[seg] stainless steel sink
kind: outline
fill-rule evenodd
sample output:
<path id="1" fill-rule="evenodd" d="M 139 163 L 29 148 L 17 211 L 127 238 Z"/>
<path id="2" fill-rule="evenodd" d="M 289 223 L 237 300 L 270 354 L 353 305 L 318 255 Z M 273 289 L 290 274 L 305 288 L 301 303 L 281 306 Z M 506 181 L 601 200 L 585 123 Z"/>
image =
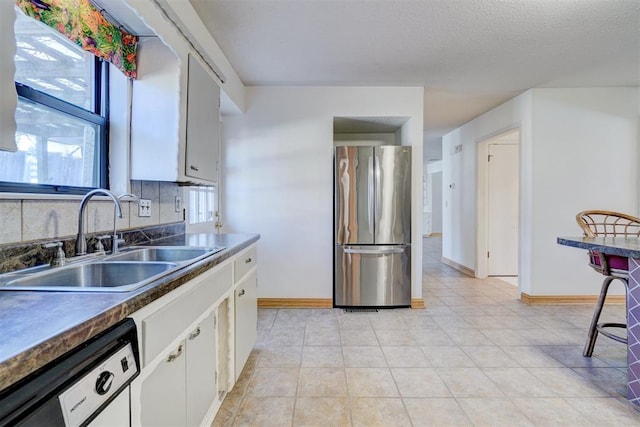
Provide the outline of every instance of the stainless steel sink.
<path id="1" fill-rule="evenodd" d="M 59 267 L 40 266 L 0 275 L 0 290 L 23 290 L 93 292 L 126 292 L 134 290 L 192 263 L 225 249 L 224 247 L 155 246 L 139 246 L 126 248 L 117 254 L 108 256 L 93 254 L 68 259 L 67 265 Z"/>
<path id="2" fill-rule="evenodd" d="M 178 267 L 178 263 L 164 262 L 104 262 L 100 261 L 66 266 L 53 269 L 12 280 L 6 283 L 3 289 L 20 290 L 76 291 L 97 292 L 124 292 L 133 290 L 153 281 L 174 270 Z"/>
<path id="3" fill-rule="evenodd" d="M 222 250 L 225 248 L 221 247 L 195 247 L 173 246 L 155 246 L 151 247 L 134 247 L 128 248 L 117 254 L 109 256 L 103 260 L 106 262 L 119 261 L 128 261 L 145 262 L 154 261 L 173 262 L 194 261 Z"/>
<path id="4" fill-rule="evenodd" d="M 33 275 L 33 274 L 42 272 L 50 270 L 55 267 L 52 267 L 48 264 L 44 264 L 36 266 L 13 271 L 1 274 L 0 287 L 2 286 L 2 283 L 6 283 L 12 280 Z"/>

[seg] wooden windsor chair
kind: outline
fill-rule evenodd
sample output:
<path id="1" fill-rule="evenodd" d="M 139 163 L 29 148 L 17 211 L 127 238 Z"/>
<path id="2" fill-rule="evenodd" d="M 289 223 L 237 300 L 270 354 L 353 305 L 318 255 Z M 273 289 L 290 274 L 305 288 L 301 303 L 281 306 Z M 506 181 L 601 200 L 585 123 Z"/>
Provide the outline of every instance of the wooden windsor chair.
<path id="1" fill-rule="evenodd" d="M 605 276 L 589 329 L 586 343 L 583 352 L 583 356 L 591 358 L 599 332 L 609 338 L 622 343 L 627 343 L 627 337 L 615 334 L 606 328 L 621 328 L 626 329 L 626 323 L 607 322 L 599 323 L 599 319 L 603 308 L 609 287 L 613 280 L 617 279 L 623 282 L 625 286 L 625 292 L 628 287 L 628 257 L 606 254 L 589 249 L 589 266 Z M 576 221 L 583 231 L 586 237 L 640 237 L 640 218 L 617 212 L 602 210 L 588 210 L 576 214 Z"/>

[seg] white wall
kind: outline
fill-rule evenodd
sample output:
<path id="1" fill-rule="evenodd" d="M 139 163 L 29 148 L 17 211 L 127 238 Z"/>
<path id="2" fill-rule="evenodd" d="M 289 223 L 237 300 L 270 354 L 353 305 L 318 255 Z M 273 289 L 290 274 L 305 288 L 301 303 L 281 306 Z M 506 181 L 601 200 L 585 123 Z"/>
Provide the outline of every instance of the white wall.
<path id="1" fill-rule="evenodd" d="M 442 233 L 442 171 L 438 171 L 440 172 L 431 173 L 432 181 L 431 191 L 432 191 L 432 216 L 431 220 L 432 222 L 431 231 L 433 233 Z"/>
<path id="2" fill-rule="evenodd" d="M 521 160 L 520 169 L 521 177 L 531 177 L 530 156 L 526 154 L 530 151 L 531 141 L 530 130 L 532 95 L 530 90 L 484 114 L 443 137 L 443 224 L 443 257 L 469 268 L 475 271 L 476 251 L 476 219 L 477 215 L 476 180 L 476 148 L 479 141 L 513 128 L 521 128 Z M 530 241 L 530 219 L 525 213 L 531 209 L 527 207 L 527 202 L 530 198 L 530 179 L 523 178 L 520 183 L 521 207 L 520 230 L 521 254 L 530 252 L 527 247 Z M 520 265 L 520 273 L 526 275 Z M 461 150 L 455 150 L 456 146 L 460 146 Z"/>
<path id="3" fill-rule="evenodd" d="M 598 294 L 602 278 L 586 266 L 587 258 L 585 251 L 560 246 L 555 243 L 556 237 L 582 234 L 575 221 L 576 213 L 588 209 L 602 209 L 637 214 L 638 198 L 638 88 L 590 88 L 586 89 L 536 89 L 533 93 L 533 162 L 534 167 L 533 194 L 533 249 L 531 291 L 541 295 L 564 294 Z"/>
<path id="4" fill-rule="evenodd" d="M 224 117 L 223 162 L 225 170 L 221 206 L 226 222 L 224 231 L 261 233 L 260 243 L 259 296 L 265 298 L 333 298 L 333 116 L 355 116 L 410 117 L 405 138 L 413 145 L 413 190 L 412 223 L 414 244 L 412 248 L 412 298 L 421 298 L 422 254 L 421 242 L 422 178 L 422 126 L 423 88 L 311 87 L 249 87 L 247 91 L 246 114 Z"/>
<path id="5" fill-rule="evenodd" d="M 132 82 L 111 64 L 109 64 L 109 134 L 109 189 L 116 195 L 131 191 L 130 178 L 130 149 L 132 90 Z"/>
<path id="6" fill-rule="evenodd" d="M 509 129 L 519 127 L 521 132 L 520 169 L 520 290 L 531 295 L 580 295 L 597 293 L 602 279 L 586 266 L 586 252 L 555 244 L 558 236 L 579 236 L 580 231 L 575 221 L 575 214 L 582 210 L 597 208 L 637 213 L 638 199 L 638 177 L 636 171 L 638 160 L 638 88 L 555 88 L 551 89 L 532 89 L 455 130 L 443 138 L 443 177 L 444 181 L 443 256 L 469 268 L 475 269 L 477 201 L 476 194 L 476 147 L 478 142 Z M 462 151 L 456 152 L 455 145 L 462 145 Z"/>

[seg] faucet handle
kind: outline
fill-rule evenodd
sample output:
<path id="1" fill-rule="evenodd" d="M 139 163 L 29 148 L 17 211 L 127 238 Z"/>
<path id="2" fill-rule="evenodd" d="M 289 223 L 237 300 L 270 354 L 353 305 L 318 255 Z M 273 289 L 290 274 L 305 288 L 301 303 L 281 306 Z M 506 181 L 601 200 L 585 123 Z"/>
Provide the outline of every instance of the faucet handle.
<path id="1" fill-rule="evenodd" d="M 48 249 L 53 248 L 57 248 L 50 262 L 50 267 L 55 267 L 64 266 L 66 261 L 65 253 L 62 248 L 62 242 L 58 241 L 47 243 L 43 245 L 43 248 Z"/>
<path id="2" fill-rule="evenodd" d="M 111 238 L 113 236 L 107 235 L 102 235 L 100 236 L 96 236 L 97 241 L 95 245 L 95 252 L 104 254 L 105 250 L 104 246 L 102 242 L 103 239 Z"/>
<path id="3" fill-rule="evenodd" d="M 122 233 L 118 234 L 114 234 L 114 241 L 112 242 L 113 246 L 113 248 L 112 253 L 116 253 L 120 249 L 120 245 L 125 243 L 125 240 Z"/>

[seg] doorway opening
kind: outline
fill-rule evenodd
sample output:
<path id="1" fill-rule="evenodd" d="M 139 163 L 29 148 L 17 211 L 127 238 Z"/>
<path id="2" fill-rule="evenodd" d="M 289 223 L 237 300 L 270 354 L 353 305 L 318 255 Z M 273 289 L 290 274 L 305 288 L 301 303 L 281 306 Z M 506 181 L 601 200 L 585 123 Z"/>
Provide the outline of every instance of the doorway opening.
<path id="1" fill-rule="evenodd" d="M 423 237 L 442 236 L 442 169 L 442 160 L 438 160 L 427 164 L 425 170 L 423 187 L 423 200 L 424 204 L 423 211 Z"/>
<path id="2" fill-rule="evenodd" d="M 478 177 L 478 195 L 477 204 L 478 214 L 477 235 L 476 276 L 480 278 L 491 276 L 499 278 L 518 287 L 519 255 L 519 185 L 520 129 L 512 129 L 506 132 L 492 136 L 479 142 L 477 163 Z"/>

